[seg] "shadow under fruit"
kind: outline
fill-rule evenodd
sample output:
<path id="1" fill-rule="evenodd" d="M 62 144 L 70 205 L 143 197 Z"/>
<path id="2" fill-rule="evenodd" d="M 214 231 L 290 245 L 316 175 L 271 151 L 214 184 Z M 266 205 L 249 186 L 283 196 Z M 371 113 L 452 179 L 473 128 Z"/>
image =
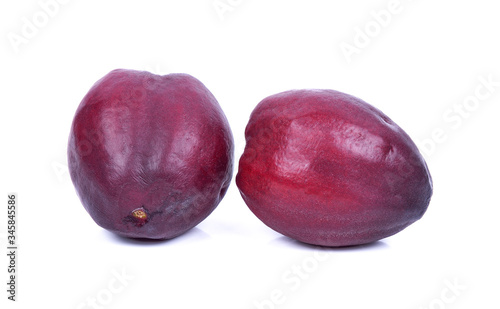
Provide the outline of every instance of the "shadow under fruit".
<path id="1" fill-rule="evenodd" d="M 98 225 L 119 235 L 134 238 L 169 239 L 177 236 L 196 226 L 214 210 L 224 196 L 231 180 L 233 165 L 233 138 L 227 119 L 215 98 L 201 82 L 188 74 L 172 74 L 161 76 L 142 71 L 114 70 L 95 83 L 79 105 L 72 124 L 68 147 L 68 159 L 70 174 L 78 195 L 84 207 Z"/>
<path id="2" fill-rule="evenodd" d="M 306 243 L 325 246 L 348 246 L 370 243 L 397 233 L 422 217 L 428 207 L 432 193 L 432 181 L 426 163 L 411 139 L 403 130 L 379 110 L 356 97 L 332 90 L 293 90 L 271 96 L 260 102 L 252 113 L 245 131 L 246 147 L 240 160 L 236 183 L 244 200 L 252 212 L 264 223 L 277 232 Z"/>

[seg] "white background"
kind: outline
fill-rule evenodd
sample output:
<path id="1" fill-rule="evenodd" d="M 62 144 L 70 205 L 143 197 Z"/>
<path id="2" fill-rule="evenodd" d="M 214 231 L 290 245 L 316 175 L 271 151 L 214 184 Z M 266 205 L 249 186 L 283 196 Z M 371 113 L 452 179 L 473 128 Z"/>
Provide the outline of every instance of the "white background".
<path id="1" fill-rule="evenodd" d="M 417 308 L 499 308 L 500 268 L 499 234 L 499 145 L 500 85 L 484 89 L 480 79 L 500 80 L 499 8 L 491 0 L 467 1 L 393 0 L 361 1 L 220 0 L 232 9 L 221 13 L 214 8 L 214 1 L 62 1 L 42 8 L 50 0 L 0 2 L 0 58 L 1 150 L 0 199 L 6 204 L 8 191 L 19 193 L 19 280 L 17 304 L 6 301 L 7 259 L 3 252 L 0 259 L 1 308 L 84 308 L 108 308 Z M 182 72 L 198 77 L 215 95 L 229 119 L 236 143 L 236 164 L 244 148 L 244 128 L 255 105 L 266 96 L 293 88 L 330 88 L 352 94 L 376 106 L 399 124 L 421 147 L 434 180 L 434 195 L 426 216 L 399 234 L 367 246 L 324 250 L 287 239 L 266 227 L 247 209 L 233 181 L 224 200 L 208 218 L 187 234 L 166 242 L 145 242 L 121 239 L 98 227 L 80 204 L 66 169 L 66 149 L 71 121 L 78 104 L 94 82 L 115 68 L 147 70 L 159 74 Z M 6 248 L 6 205 L 0 218 L 1 247 Z M 342 50 L 348 44 L 357 50 L 348 58 Z M 390 15 L 378 13 L 391 8 Z"/>

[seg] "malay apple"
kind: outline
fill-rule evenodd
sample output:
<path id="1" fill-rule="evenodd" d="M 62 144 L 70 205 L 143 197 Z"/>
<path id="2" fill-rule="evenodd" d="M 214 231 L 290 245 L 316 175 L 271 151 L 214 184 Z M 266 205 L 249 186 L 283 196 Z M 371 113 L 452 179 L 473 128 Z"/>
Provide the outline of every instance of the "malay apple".
<path id="1" fill-rule="evenodd" d="M 71 128 L 68 147 L 68 159 L 70 175 L 83 206 L 98 225 L 121 236 L 135 238 L 168 239 L 175 237 L 191 229 L 207 217 L 217 206 L 225 194 L 231 180 L 233 163 L 233 137 L 227 120 L 217 100 L 200 81 L 187 74 L 154 75 L 149 72 L 119 69 L 112 71 L 94 84 L 78 106 Z"/>
<path id="2" fill-rule="evenodd" d="M 433 191 L 431 178 L 427 165 L 413 141 L 397 124 L 379 110 L 360 99 L 338 91 L 306 89 L 283 92 L 266 98 L 258 104 L 252 113 L 245 131 L 246 147 L 240 160 L 236 183 L 244 200 L 252 212 L 264 223 L 276 231 L 299 241 L 322 246 L 348 246 L 370 243 L 397 233 L 422 217 L 428 206 Z"/>

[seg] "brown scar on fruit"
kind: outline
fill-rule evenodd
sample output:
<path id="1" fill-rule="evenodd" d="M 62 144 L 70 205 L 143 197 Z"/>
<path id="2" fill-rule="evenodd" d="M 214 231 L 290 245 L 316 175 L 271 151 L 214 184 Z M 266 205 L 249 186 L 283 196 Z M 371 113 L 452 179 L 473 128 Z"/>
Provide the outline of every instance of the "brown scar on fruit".
<path id="1" fill-rule="evenodd" d="M 127 222 L 134 223 L 137 227 L 141 227 L 146 224 L 149 220 L 148 212 L 144 207 L 140 207 L 131 211 L 129 215 L 124 218 L 124 221 Z"/>

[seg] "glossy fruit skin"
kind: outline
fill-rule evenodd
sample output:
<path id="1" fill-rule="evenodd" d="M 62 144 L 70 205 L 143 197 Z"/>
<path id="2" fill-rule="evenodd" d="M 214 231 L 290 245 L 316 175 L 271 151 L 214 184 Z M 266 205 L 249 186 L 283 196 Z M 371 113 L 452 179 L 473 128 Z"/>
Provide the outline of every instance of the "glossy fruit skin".
<path id="1" fill-rule="evenodd" d="M 422 217 L 428 207 L 432 193 L 432 180 L 425 162 L 411 138 L 398 126 L 378 109 L 353 96 L 332 90 L 320 90 L 308 89 L 289 91 L 270 96 L 259 103 L 252 113 L 245 131 L 246 147 L 240 160 L 236 183 L 244 200 L 252 212 L 264 223 L 276 231 L 292 238 L 309 244 L 332 247 L 357 245 L 370 243 L 397 233 Z"/>
<path id="2" fill-rule="evenodd" d="M 120 69 L 112 71 L 93 85 L 78 107 L 72 124 L 68 146 L 68 160 L 71 177 L 82 204 L 98 225 L 119 235 L 132 238 L 169 239 L 184 233 L 205 219 L 216 207 L 222 199 L 230 183 L 233 166 L 233 138 L 227 119 L 215 98 L 201 82 L 188 74 L 172 74 L 161 76 L 146 72 Z"/>

